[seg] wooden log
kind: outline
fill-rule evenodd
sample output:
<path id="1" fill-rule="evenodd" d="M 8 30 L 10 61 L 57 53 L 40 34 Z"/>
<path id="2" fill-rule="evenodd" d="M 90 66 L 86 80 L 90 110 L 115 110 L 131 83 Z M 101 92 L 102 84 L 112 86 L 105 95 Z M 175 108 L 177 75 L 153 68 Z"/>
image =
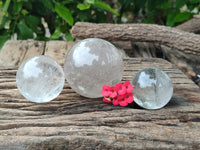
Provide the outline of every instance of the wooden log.
<path id="1" fill-rule="evenodd" d="M 81 22 L 77 22 L 72 28 L 71 32 L 74 38 L 79 38 L 81 39 L 87 37 L 87 38 L 92 37 L 102 38 L 111 41 L 118 41 L 122 40 L 127 41 L 150 42 L 154 42 L 168 46 L 179 50 L 187 54 L 191 54 L 195 55 L 200 56 L 200 35 L 195 34 L 182 31 L 172 28 L 158 25 L 148 24 L 101 24 L 91 23 Z"/>
<path id="2" fill-rule="evenodd" d="M 164 45 L 161 45 L 160 48 L 161 49 L 163 54 L 166 59 L 175 64 L 191 79 L 198 85 L 200 86 L 200 76 L 199 78 L 200 70 L 200 58 L 199 56 L 189 55 L 191 54 L 186 54 L 181 52 L 176 49 L 174 49 Z"/>
<path id="3" fill-rule="evenodd" d="M 85 98 L 75 93 L 66 82 L 63 92 L 55 99 L 49 103 L 41 104 L 36 104 L 28 101 L 20 94 L 16 87 L 15 75 L 18 68 L 8 68 L 0 69 L 0 149 L 20 149 L 20 150 L 35 149 L 121 149 L 200 149 L 200 95 L 199 88 L 178 69 L 173 65 L 166 61 L 161 59 L 149 58 L 124 59 L 124 70 L 123 80 L 131 80 L 133 75 L 139 70 L 149 67 L 157 67 L 165 71 L 171 77 L 174 87 L 174 91 L 173 98 L 167 106 L 159 110 L 148 110 L 142 109 L 133 104 L 128 107 L 120 107 L 103 103 L 101 98 L 95 99 Z"/>
<path id="4" fill-rule="evenodd" d="M 60 41 L 49 41 L 46 43 L 45 50 L 45 55 L 49 56 L 54 58 L 58 63 L 63 64 L 67 53 L 70 49 L 75 43 L 74 42 Z"/>
<path id="5" fill-rule="evenodd" d="M 194 15 L 194 17 L 190 20 L 182 24 L 177 26 L 176 28 L 181 30 L 184 31 L 194 33 L 200 33 L 200 15 Z"/>
<path id="6" fill-rule="evenodd" d="M 127 52 L 129 56 L 134 57 L 155 57 L 164 58 L 162 54 L 163 48 L 162 50 L 162 45 L 159 45 L 155 43 L 149 42 L 144 42 L 126 41 L 112 41 L 113 44 L 118 47 L 125 50 Z M 192 19 L 182 24 L 175 27 L 177 29 L 188 32 L 195 33 L 199 33 L 200 31 L 200 15 L 194 15 Z M 168 47 L 165 44 L 165 48 L 166 46 L 168 50 L 172 48 Z M 173 48 L 173 49 L 171 51 L 172 54 L 174 50 L 178 51 L 177 50 Z M 170 57 L 167 59 L 173 62 Z M 190 66 L 188 66 L 188 70 L 190 70 Z M 84 37 L 87 38 L 87 37 L 88 36 Z M 175 60 L 178 61 L 178 60 L 179 59 Z M 174 55 L 173 57 L 175 57 Z M 191 57 L 193 57 L 192 55 Z M 164 50 L 165 52 L 165 49 Z"/>
<path id="7" fill-rule="evenodd" d="M 199 76 L 200 68 L 198 64 L 200 64 L 200 47 L 198 46 L 200 42 L 200 36 L 190 33 L 185 32 L 172 28 L 161 26 L 156 25 L 136 24 L 124 24 L 120 25 L 106 24 L 79 23 L 78 23 L 72 28 L 72 33 L 74 37 L 83 38 L 94 37 L 98 37 L 103 38 L 109 40 L 127 40 L 126 43 L 122 44 L 121 43 L 122 47 L 126 47 L 128 41 L 129 43 L 132 39 L 132 47 L 131 49 L 129 45 L 129 49 L 125 51 L 131 56 L 136 57 L 160 57 L 164 58 L 177 65 L 184 73 L 188 75 L 188 77 L 194 80 L 194 82 L 200 85 L 200 80 Z M 192 32 L 194 31 L 184 26 L 179 27 L 176 28 Z M 188 21 L 188 25 L 190 22 L 194 22 L 194 20 L 190 20 L 192 21 Z M 195 22 L 199 21 L 197 18 Z M 189 46 L 189 49 L 185 48 Z M 85 33 L 82 32 L 83 29 Z"/>

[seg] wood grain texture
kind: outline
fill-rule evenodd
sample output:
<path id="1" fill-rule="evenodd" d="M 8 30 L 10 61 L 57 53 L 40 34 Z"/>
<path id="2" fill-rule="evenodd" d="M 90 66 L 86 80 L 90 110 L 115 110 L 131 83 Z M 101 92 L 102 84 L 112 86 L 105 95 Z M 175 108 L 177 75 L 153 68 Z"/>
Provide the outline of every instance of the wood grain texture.
<path id="1" fill-rule="evenodd" d="M 134 57 L 145 57 L 149 58 L 154 57 L 158 57 L 166 59 L 175 64 L 191 79 L 198 85 L 200 86 L 200 80 L 198 76 L 200 71 L 200 36 L 188 32 L 197 32 L 200 28 L 198 25 L 199 23 L 199 15 L 195 16 L 195 17 L 184 24 L 176 27 L 178 29 L 163 26 L 147 24 L 122 24 L 118 25 L 114 24 L 104 24 L 82 23 L 76 23 L 72 29 L 72 35 L 77 38 L 82 38 L 97 37 L 112 41 L 113 40 L 129 54 L 129 56 Z M 120 41 L 115 41 L 116 40 L 124 40 L 124 43 Z"/>
<path id="2" fill-rule="evenodd" d="M 162 109 L 158 110 L 148 110 L 142 109 L 133 104 L 128 107 L 123 107 L 115 106 L 103 103 L 102 99 L 91 99 L 85 98 L 77 94 L 66 84 L 61 94 L 54 100 L 48 103 L 42 104 L 37 104 L 27 101 L 19 92 L 16 87 L 15 77 L 17 68 L 5 68 L 0 69 L 0 149 L 18 149 L 22 150 L 29 149 L 33 150 L 36 149 L 77 149 L 81 150 L 90 149 L 165 149 L 200 149 L 200 92 L 198 87 L 179 70 L 167 61 L 160 59 L 152 59 L 138 58 L 136 59 L 124 59 L 124 71 L 123 80 L 131 80 L 133 75 L 138 71 L 144 68 L 151 67 L 157 67 L 165 71 L 171 77 L 174 87 L 174 94 L 172 99 L 168 105 Z"/>
<path id="3" fill-rule="evenodd" d="M 176 29 L 168 27 L 158 25 L 148 24 L 110 24 L 104 23 L 100 24 L 83 22 L 77 22 L 72 28 L 71 32 L 73 37 L 82 39 L 86 37 L 89 38 L 89 37 L 93 37 L 102 38 L 111 41 L 118 41 L 122 40 L 126 41 L 145 42 L 154 42 L 168 46 L 179 50 L 187 54 L 191 54 L 200 56 L 200 36 L 195 34 L 186 32 Z"/>
<path id="4" fill-rule="evenodd" d="M 184 31 L 195 33 L 200 33 L 200 15 L 194 15 L 194 17 L 188 21 L 182 24 L 177 26 L 176 28 Z"/>
<path id="5" fill-rule="evenodd" d="M 48 41 L 47 43 L 46 41 L 45 51 L 45 55 L 49 56 L 54 58 L 58 63 L 63 64 L 67 53 L 70 49 L 75 43 L 75 42 L 59 41 Z"/>
<path id="6" fill-rule="evenodd" d="M 30 57 L 35 55 L 39 55 L 43 54 L 44 50 L 45 42 L 41 41 L 37 41 L 27 40 L 22 41 L 18 40 L 19 41 L 13 40 L 8 40 L 4 45 L 2 48 L 2 50 L 0 52 L 0 66 L 9 67 L 14 66 L 18 66 L 25 60 Z"/>
<path id="7" fill-rule="evenodd" d="M 25 60 L 32 56 L 38 55 L 42 55 L 44 54 L 48 56 L 53 57 L 58 63 L 63 64 L 67 53 L 71 47 L 75 44 L 75 42 L 59 41 L 50 41 L 46 42 L 42 41 L 24 40 L 10 40 L 5 43 L 0 52 L 0 67 L 13 67 L 18 66 Z"/>

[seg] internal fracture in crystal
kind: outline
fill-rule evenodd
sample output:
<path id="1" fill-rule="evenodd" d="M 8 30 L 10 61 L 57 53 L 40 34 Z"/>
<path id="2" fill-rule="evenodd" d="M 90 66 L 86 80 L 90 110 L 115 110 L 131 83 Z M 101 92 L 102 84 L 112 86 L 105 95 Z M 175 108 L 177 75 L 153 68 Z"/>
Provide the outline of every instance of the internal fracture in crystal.
<path id="1" fill-rule="evenodd" d="M 64 73 L 62 67 L 52 58 L 47 56 L 41 55 L 37 55 L 39 56 L 35 56 L 31 57 L 22 63 L 19 68 L 17 72 L 16 78 L 17 86 L 22 95 L 27 99 L 33 102 L 40 103 L 48 102 L 52 100 L 58 96 L 62 90 L 64 85 L 65 80 Z"/>
<path id="2" fill-rule="evenodd" d="M 64 68 L 65 76 L 67 81 L 74 91 L 81 95 L 86 97 L 93 98 L 102 97 L 101 93 L 102 87 L 106 84 L 112 86 L 121 81 L 123 73 L 123 61 L 119 52 L 115 46 L 108 42 L 104 40 L 96 38 L 90 38 L 81 41 L 74 45 L 68 53 L 65 61 Z"/>
<path id="3" fill-rule="evenodd" d="M 145 69 L 140 71 L 133 77 L 132 81 L 133 89 L 134 87 L 133 93 L 134 97 L 134 101 L 140 106 L 147 109 L 158 109 L 164 107 L 170 100 L 173 94 L 173 86 L 171 80 L 167 74 L 161 70 L 157 68 L 147 68 Z"/>

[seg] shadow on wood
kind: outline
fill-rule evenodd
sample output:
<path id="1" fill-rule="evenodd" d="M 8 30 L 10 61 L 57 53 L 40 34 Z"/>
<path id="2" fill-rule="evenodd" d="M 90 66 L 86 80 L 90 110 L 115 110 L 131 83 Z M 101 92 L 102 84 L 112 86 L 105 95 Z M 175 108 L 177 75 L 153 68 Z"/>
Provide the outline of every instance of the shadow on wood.
<path id="1" fill-rule="evenodd" d="M 140 70 L 149 67 L 156 67 L 162 69 L 171 77 L 174 87 L 174 94 L 172 99 L 168 105 L 162 109 L 158 110 L 148 110 L 142 109 L 133 104 L 128 107 L 123 107 L 115 106 L 103 103 L 102 99 L 91 99 L 85 98 L 77 94 L 66 84 L 61 94 L 54 100 L 48 103 L 42 104 L 37 104 L 27 101 L 19 92 L 16 87 L 15 75 L 18 68 L 4 68 L 0 69 L 0 144 L 0 149 L 18 149 L 22 150 L 29 149 L 111 149 L 180 149 L 200 149 L 200 143 L 200 95 L 199 88 L 178 69 L 167 61 L 160 59 L 139 58 L 135 59 L 124 59 L 124 70 L 123 81 L 127 80 L 131 80 L 135 73 Z"/>

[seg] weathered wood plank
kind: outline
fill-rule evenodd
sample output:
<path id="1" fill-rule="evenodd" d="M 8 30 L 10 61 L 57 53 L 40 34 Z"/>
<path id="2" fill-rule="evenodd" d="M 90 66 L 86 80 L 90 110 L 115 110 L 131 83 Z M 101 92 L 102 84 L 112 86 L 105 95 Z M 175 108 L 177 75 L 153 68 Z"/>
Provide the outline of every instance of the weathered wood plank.
<path id="1" fill-rule="evenodd" d="M 45 54 L 46 55 L 54 58 L 58 63 L 63 64 L 67 53 L 70 49 L 75 43 L 75 42 L 58 41 L 57 41 L 48 41 L 47 43 L 46 41 Z"/>
<path id="2" fill-rule="evenodd" d="M 17 40 L 19 41 L 12 40 L 10 40 L 6 42 L 2 48 L 2 49 L 0 52 L 0 66 L 8 67 L 10 66 L 15 67 L 13 66 L 18 66 L 25 60 L 30 57 L 35 55 L 39 55 L 43 54 L 44 50 L 44 46 L 45 42 L 39 41 L 35 41 L 29 40 L 23 41 Z"/>
<path id="3" fill-rule="evenodd" d="M 85 98 L 75 93 L 66 82 L 63 92 L 56 99 L 48 103 L 42 104 L 37 104 L 30 102 L 23 98 L 16 87 L 15 76 L 17 68 L 0 69 L 0 149 L 85 149 L 173 149 L 200 149 L 200 93 L 199 88 L 186 77 L 183 73 L 168 62 L 161 59 L 142 59 L 124 59 L 125 69 L 123 80 L 130 80 L 137 71 L 147 67 L 157 67 L 167 72 L 171 78 L 174 86 L 174 94 L 172 99 L 168 105 L 162 109 L 158 110 L 148 110 L 142 109 L 133 104 L 128 107 L 123 107 L 115 106 L 103 103 L 101 99 L 91 99 Z"/>
<path id="4" fill-rule="evenodd" d="M 7 41 L 0 52 L 0 66 L 3 67 L 10 67 L 19 66 L 23 61 L 32 56 L 36 55 L 40 55 L 44 54 L 54 58 L 56 60 L 61 64 L 65 63 L 64 62 L 65 57 L 70 48 L 75 44 L 75 42 L 57 41 L 49 41 L 45 43 L 46 42 L 36 41 L 29 41 L 27 40 L 23 41 L 17 40 L 19 41 L 12 40 L 8 40 L 10 41 Z"/>

